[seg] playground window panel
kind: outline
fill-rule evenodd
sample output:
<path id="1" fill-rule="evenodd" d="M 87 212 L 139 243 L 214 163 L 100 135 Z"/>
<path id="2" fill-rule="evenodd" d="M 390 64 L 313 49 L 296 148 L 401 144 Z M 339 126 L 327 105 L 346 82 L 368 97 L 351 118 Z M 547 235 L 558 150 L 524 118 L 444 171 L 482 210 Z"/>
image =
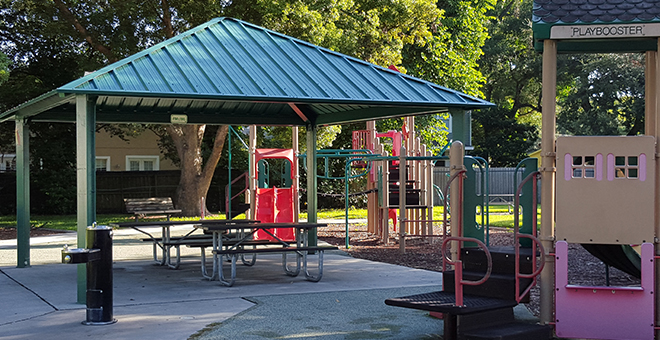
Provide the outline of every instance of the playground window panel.
<path id="1" fill-rule="evenodd" d="M 645 166 L 646 158 L 644 154 L 637 156 L 614 156 L 610 154 L 608 157 L 608 170 L 613 172 L 609 180 L 618 179 L 638 179 L 644 181 L 645 179 Z"/>
<path id="2" fill-rule="evenodd" d="M 572 167 L 572 178 L 595 178 L 595 156 L 573 156 Z"/>

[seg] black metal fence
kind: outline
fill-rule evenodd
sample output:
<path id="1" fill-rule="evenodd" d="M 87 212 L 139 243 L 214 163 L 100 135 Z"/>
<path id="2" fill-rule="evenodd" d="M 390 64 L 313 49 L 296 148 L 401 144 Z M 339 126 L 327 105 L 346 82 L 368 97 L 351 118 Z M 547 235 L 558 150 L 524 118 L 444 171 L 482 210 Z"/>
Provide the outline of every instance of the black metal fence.
<path id="1" fill-rule="evenodd" d="M 97 172 L 96 180 L 97 194 L 97 213 L 126 213 L 123 198 L 171 197 L 176 200 L 175 194 L 179 181 L 180 171 L 175 170 L 171 171 L 129 171 Z M 0 172 L 0 214 L 10 215 L 16 213 L 16 172 Z M 207 195 L 206 205 L 210 211 L 219 211 L 224 210 L 224 192 L 226 184 L 226 173 L 218 171 L 212 182 Z M 42 193 L 38 183 L 31 183 L 31 206 L 35 207 L 36 200 L 49 198 Z M 38 213 L 51 213 L 53 212 L 41 211 Z M 174 201 L 175 207 L 178 202 Z M 70 184 L 75 186 L 75 182 Z"/>
<path id="2" fill-rule="evenodd" d="M 489 194 L 492 197 L 498 197 L 503 200 L 513 202 L 513 198 L 516 189 L 516 185 L 519 185 L 523 179 L 522 176 L 523 169 L 519 169 L 517 175 L 514 177 L 515 168 L 490 168 L 488 176 Z M 450 168 L 446 167 L 434 167 L 434 184 L 443 191 L 449 178 Z M 481 178 L 479 175 L 476 180 L 476 193 L 481 196 Z M 443 204 L 436 192 L 434 199 L 434 204 L 439 205 Z M 539 203 L 540 201 L 540 189 L 539 191 Z M 480 174 L 479 170 L 477 170 L 477 174 Z"/>

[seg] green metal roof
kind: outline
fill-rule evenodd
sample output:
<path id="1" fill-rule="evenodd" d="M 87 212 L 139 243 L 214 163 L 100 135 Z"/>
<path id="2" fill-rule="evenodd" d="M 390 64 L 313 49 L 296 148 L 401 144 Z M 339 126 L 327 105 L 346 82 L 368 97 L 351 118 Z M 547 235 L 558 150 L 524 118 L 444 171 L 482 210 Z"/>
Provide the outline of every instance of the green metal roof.
<path id="1" fill-rule="evenodd" d="M 444 112 L 451 108 L 468 110 L 493 106 L 489 102 L 413 77 L 354 58 L 260 27 L 232 18 L 217 18 L 143 51 L 101 69 L 0 115 L 0 121 L 10 119 L 16 115 L 31 116 L 37 121 L 75 121 L 75 94 L 86 94 L 96 96 L 97 122 L 114 122 L 169 123 L 171 114 L 187 114 L 189 123 L 278 125 L 331 124 L 390 117 Z"/>

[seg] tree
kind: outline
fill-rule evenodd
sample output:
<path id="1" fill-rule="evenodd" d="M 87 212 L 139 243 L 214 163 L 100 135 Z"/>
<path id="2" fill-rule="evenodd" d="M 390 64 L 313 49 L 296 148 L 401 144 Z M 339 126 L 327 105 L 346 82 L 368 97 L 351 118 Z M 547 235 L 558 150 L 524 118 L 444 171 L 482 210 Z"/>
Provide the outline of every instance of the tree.
<path id="1" fill-rule="evenodd" d="M 571 79 L 572 83 L 562 91 L 558 104 L 559 110 L 557 120 L 559 133 L 575 135 L 636 135 L 644 132 L 645 95 L 645 80 L 644 75 L 645 69 L 644 54 L 597 54 L 595 55 L 579 55 L 569 56 L 564 64 L 563 70 L 572 75 Z"/>
<path id="2" fill-rule="evenodd" d="M 427 44 L 410 44 L 405 46 L 403 53 L 403 65 L 410 74 L 435 83 L 476 96 L 481 96 L 479 88 L 485 80 L 479 68 L 478 62 L 482 54 L 482 48 L 488 36 L 487 27 L 489 16 L 487 11 L 493 8 L 495 0 L 479 1 L 441 0 L 436 3 L 438 8 L 443 10 L 444 14 L 438 25 L 432 27 L 432 36 L 427 39 Z"/>
<path id="3" fill-rule="evenodd" d="M 44 63 L 54 56 L 57 61 L 72 58 L 65 68 L 45 67 L 43 72 L 64 72 L 65 76 L 53 78 L 55 83 L 31 83 L 28 76 L 25 85 L 30 89 L 20 95 L 43 89 L 42 93 L 61 85 L 82 75 L 83 71 L 98 69 L 105 64 L 118 60 L 217 16 L 230 15 L 351 55 L 386 66 L 401 63 L 400 51 L 404 44 L 423 44 L 440 16 L 440 12 L 431 1 L 400 0 L 395 2 L 381 1 L 284 1 L 275 3 L 263 0 L 253 0 L 234 3 L 210 0 L 191 0 L 172 3 L 166 0 L 156 2 L 143 0 L 130 2 L 115 0 L 102 1 L 56 0 L 45 2 L 30 0 L 20 1 L 0 0 L 3 10 L 0 14 L 0 33 L 3 43 L 1 47 L 13 60 L 22 62 L 17 68 L 36 70 L 27 66 L 37 60 Z M 166 126 L 168 135 L 176 146 L 182 169 L 182 175 L 176 199 L 186 215 L 200 215 L 199 199 L 205 196 L 212 173 L 220 156 L 227 128 L 218 129 L 211 158 L 203 160 L 200 147 L 206 126 L 187 125 L 178 127 Z M 15 99 L 6 101 L 5 108 L 23 102 Z M 11 92 L 18 87 L 8 86 L 5 92 Z"/>
<path id="4" fill-rule="evenodd" d="M 538 130 L 536 126 L 540 124 L 541 64 L 540 56 L 534 51 L 532 43 L 531 14 L 532 0 L 506 0 L 498 2 L 488 13 L 491 19 L 488 25 L 489 38 L 484 45 L 484 55 L 479 61 L 480 69 L 484 74 L 486 81 L 482 89 L 485 99 L 494 103 L 497 107 L 478 111 L 473 114 L 473 135 L 474 154 L 483 157 L 493 166 L 514 166 L 530 152 L 538 141 Z"/>

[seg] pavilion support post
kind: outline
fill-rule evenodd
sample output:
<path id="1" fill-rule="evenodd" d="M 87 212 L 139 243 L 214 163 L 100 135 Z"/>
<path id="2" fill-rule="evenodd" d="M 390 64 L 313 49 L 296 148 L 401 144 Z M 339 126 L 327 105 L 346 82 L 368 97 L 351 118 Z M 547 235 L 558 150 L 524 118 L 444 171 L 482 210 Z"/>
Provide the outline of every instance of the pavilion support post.
<path id="1" fill-rule="evenodd" d="M 257 179 L 257 164 L 255 163 L 255 159 L 257 139 L 257 129 L 256 125 L 249 125 L 249 162 L 250 166 L 248 171 L 249 183 L 249 187 L 248 194 L 246 199 L 249 199 L 250 209 L 250 219 L 255 220 L 256 218 L 256 201 Z"/>
<path id="2" fill-rule="evenodd" d="M 451 122 L 452 140 L 455 141 L 461 141 L 466 149 L 471 145 L 471 115 L 467 112 L 461 109 L 450 109 L 450 113 L 452 118 Z"/>
<path id="3" fill-rule="evenodd" d="M 16 163 L 17 169 L 16 173 L 17 191 L 17 268 L 30 267 L 30 182 L 29 151 L 29 126 L 25 117 L 17 117 L 15 121 L 16 137 Z"/>
<path id="4" fill-rule="evenodd" d="M 95 106 L 96 98 L 88 95 L 76 95 L 76 126 L 77 156 L 76 160 L 77 164 L 77 244 L 78 248 L 86 248 L 86 228 L 92 225 L 96 220 L 96 180 L 95 157 L 95 127 L 96 123 L 95 110 Z M 78 264 L 77 276 L 78 288 L 77 299 L 78 303 L 85 303 L 86 299 L 86 264 Z"/>
<path id="5" fill-rule="evenodd" d="M 555 163 L 556 158 L 555 149 L 556 114 L 556 81 L 557 59 L 557 48 L 556 41 L 548 39 L 544 41 L 542 80 L 542 124 L 541 181 L 541 189 L 542 195 L 541 208 L 542 212 L 541 221 L 540 239 L 545 251 L 545 265 L 540 277 L 540 320 L 542 324 L 548 324 L 554 321 L 554 257 L 549 255 L 554 252 L 555 194 L 555 178 L 556 174 Z"/>
<path id="6" fill-rule="evenodd" d="M 378 203 L 377 194 L 373 192 L 368 194 L 368 199 L 367 203 L 368 207 L 367 211 L 368 215 L 367 217 L 368 219 L 367 228 L 368 232 L 376 234 L 378 233 L 379 224 L 379 220 L 378 218 L 380 214 Z M 375 134 L 376 126 L 375 128 L 376 122 L 374 121 L 366 121 L 366 129 L 370 133 L 367 135 L 371 138 L 366 141 L 366 146 L 363 148 L 367 149 L 376 150 L 374 143 Z M 376 188 L 377 181 L 372 181 L 371 178 L 376 178 L 369 175 L 367 175 L 369 179 L 367 182 L 367 190 L 371 190 Z M 373 170 L 377 167 L 372 162 L 371 166 Z"/>
<path id="7" fill-rule="evenodd" d="M 317 173 L 316 169 L 317 145 L 317 127 L 312 124 L 308 124 L 306 128 L 307 131 L 306 136 L 307 158 L 306 156 L 307 172 L 307 207 L 308 223 L 317 223 Z M 316 229 L 309 230 L 308 241 L 310 246 L 316 246 L 317 242 L 317 234 Z"/>
<path id="8" fill-rule="evenodd" d="M 295 125 L 292 129 L 292 146 L 294 155 L 293 162 L 292 166 L 294 170 L 294 174 L 292 174 L 294 178 L 293 182 L 294 190 L 294 222 L 298 223 L 299 219 L 300 208 L 299 191 L 299 181 L 300 177 L 299 172 L 299 164 L 298 160 L 299 150 L 299 137 L 298 139 L 299 128 Z"/>

